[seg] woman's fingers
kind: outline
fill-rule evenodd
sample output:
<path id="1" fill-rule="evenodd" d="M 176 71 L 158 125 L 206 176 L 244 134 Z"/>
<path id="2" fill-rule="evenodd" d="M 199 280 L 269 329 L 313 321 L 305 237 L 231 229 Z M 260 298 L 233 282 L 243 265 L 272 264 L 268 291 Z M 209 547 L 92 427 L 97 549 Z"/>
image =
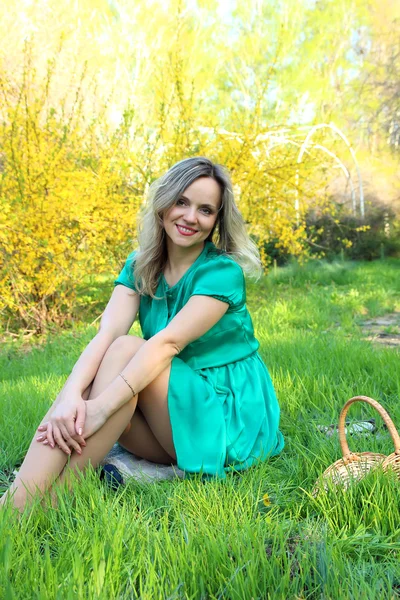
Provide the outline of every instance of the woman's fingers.
<path id="1" fill-rule="evenodd" d="M 82 404 L 84 405 L 79 405 L 77 409 L 77 410 L 75 425 L 76 434 L 81 435 L 84 430 L 85 421 L 86 417 L 86 403 Z"/>
<path id="2" fill-rule="evenodd" d="M 55 444 L 53 434 L 53 428 L 51 423 L 48 423 L 47 425 L 47 429 L 46 436 L 47 442 L 53 449 L 55 446 Z"/>
<path id="3" fill-rule="evenodd" d="M 48 422 L 42 424 L 37 428 L 38 430 L 39 431 L 45 431 L 47 428 Z"/>
<path id="4" fill-rule="evenodd" d="M 82 452 L 81 448 L 77 441 L 74 440 L 70 435 L 67 428 L 64 424 L 60 424 L 59 427 L 61 433 L 68 447 L 74 449 L 79 453 L 77 454 L 81 454 Z"/>
<path id="5" fill-rule="evenodd" d="M 75 422 L 73 421 L 69 423 L 62 424 L 66 429 L 68 434 L 72 441 L 75 441 L 78 445 L 83 446 L 81 445 L 86 446 L 86 443 L 82 435 L 77 435 L 76 431 L 75 430 Z M 64 439 L 66 439 L 67 443 L 69 443 L 69 439 L 67 439 L 64 435 Z M 63 434 L 63 429 L 62 432 Z"/>
<path id="6" fill-rule="evenodd" d="M 64 452 L 70 456 L 71 452 L 63 437 L 63 436 L 59 428 L 55 425 L 53 428 L 53 434 L 55 441 L 60 449 L 64 451 Z"/>
<path id="7" fill-rule="evenodd" d="M 44 445 L 50 445 L 53 449 L 55 446 L 55 439 L 57 444 L 65 453 L 67 448 L 71 447 L 81 454 L 82 450 L 81 446 L 86 446 L 86 442 L 82 436 L 77 436 L 74 430 L 74 437 L 78 437 L 75 439 L 71 436 L 66 427 L 62 424 L 58 425 L 59 435 L 55 436 L 55 431 L 51 423 L 46 424 L 46 431 L 35 439 L 39 442 L 43 442 Z M 62 444 L 59 444 L 57 440 L 58 440 L 61 435 Z"/>

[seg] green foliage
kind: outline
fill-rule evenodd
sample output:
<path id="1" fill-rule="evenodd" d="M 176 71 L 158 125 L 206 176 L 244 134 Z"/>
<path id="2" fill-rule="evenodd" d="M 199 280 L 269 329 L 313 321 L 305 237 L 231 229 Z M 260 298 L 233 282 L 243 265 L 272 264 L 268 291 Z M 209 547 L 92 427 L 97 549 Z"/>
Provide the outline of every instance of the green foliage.
<path id="1" fill-rule="evenodd" d="M 349 214 L 337 207 L 333 213 L 319 216 L 311 213 L 306 219 L 307 225 L 306 227 L 312 247 L 311 252 L 317 252 L 319 256 L 331 258 L 343 255 L 348 258 L 358 260 L 362 259 L 367 260 L 382 258 L 386 256 L 400 256 L 400 224 L 392 210 L 388 207 L 374 203 L 370 206 L 364 220 Z"/>
<path id="2" fill-rule="evenodd" d="M 326 258 L 330 260 L 340 259 L 363 260 L 373 260 L 400 256 L 400 224 L 397 217 L 391 208 L 377 203 L 370 203 L 367 213 L 364 219 L 349 213 L 343 206 L 332 203 L 330 210 L 320 211 L 310 210 L 305 217 L 305 227 L 307 251 L 306 256 L 313 259 Z M 281 266 L 290 262 L 294 258 L 286 249 L 279 246 L 279 239 L 275 238 L 264 244 L 264 251 L 270 260 Z"/>

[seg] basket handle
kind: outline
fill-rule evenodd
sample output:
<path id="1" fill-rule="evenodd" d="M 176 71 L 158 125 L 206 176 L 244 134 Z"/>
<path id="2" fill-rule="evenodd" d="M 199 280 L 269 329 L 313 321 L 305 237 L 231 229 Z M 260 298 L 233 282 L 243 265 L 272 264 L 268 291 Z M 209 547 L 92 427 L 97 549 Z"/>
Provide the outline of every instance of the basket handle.
<path id="1" fill-rule="evenodd" d="M 347 464 L 349 462 L 360 460 L 358 456 L 350 451 L 346 438 L 345 427 L 345 420 L 349 407 L 354 403 L 359 401 L 369 404 L 374 408 L 375 408 L 382 418 L 387 426 L 390 434 L 393 441 L 396 454 L 400 455 L 400 437 L 392 420 L 386 410 L 375 400 L 366 396 L 355 396 L 348 400 L 345 404 L 340 414 L 338 427 L 340 444 L 343 456 L 344 463 Z"/>

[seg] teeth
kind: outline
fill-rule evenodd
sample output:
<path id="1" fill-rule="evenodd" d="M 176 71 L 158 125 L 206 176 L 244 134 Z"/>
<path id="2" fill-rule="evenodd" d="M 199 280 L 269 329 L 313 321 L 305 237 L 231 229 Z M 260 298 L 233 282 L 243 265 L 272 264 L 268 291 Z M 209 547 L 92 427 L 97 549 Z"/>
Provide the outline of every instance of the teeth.
<path id="1" fill-rule="evenodd" d="M 183 231 L 190 233 L 194 233 L 194 231 L 181 226 L 178 226 L 180 230 L 181 229 Z"/>

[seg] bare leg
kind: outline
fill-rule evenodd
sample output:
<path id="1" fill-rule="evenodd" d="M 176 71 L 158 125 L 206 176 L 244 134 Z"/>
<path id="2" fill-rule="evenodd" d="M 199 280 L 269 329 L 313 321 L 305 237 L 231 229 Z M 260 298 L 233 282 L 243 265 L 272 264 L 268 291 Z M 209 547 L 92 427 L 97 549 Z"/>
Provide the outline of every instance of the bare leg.
<path id="1" fill-rule="evenodd" d="M 82 471 L 87 465 L 89 456 L 92 467 L 96 467 L 109 452 L 117 440 L 121 440 L 123 446 L 137 455 L 161 464 L 176 464 L 176 460 L 167 453 L 152 432 L 141 411 L 137 409 L 137 401 L 141 393 L 146 394 L 150 388 L 155 388 L 158 393 L 162 394 L 161 385 L 166 385 L 168 390 L 168 380 L 164 371 L 150 384 L 110 418 L 105 425 L 88 439 L 86 448 L 83 448 L 82 455 L 73 452 L 69 461 L 60 476 L 60 481 L 68 480 L 70 472 L 77 470 Z M 109 384 L 126 365 L 144 342 L 141 338 L 131 336 L 128 344 L 120 345 L 119 350 L 106 353 L 100 368 L 95 379 L 88 400 L 96 398 Z M 126 413 L 122 415 L 121 411 L 132 402 L 131 410 L 127 409 Z M 119 414 L 118 420 L 112 420 Z M 126 435 L 127 431 L 131 435 Z"/>
<path id="2" fill-rule="evenodd" d="M 22 511 L 28 499 L 37 492 L 41 494 L 55 482 L 67 463 L 68 456 L 56 446 L 54 449 L 36 441 L 36 432 L 23 463 L 15 480 L 9 489 L 0 500 L 0 505 L 4 504 L 8 496 L 14 493 L 13 502 L 16 508 Z M 121 435 L 131 419 L 136 407 L 138 395 L 136 395 L 109 418 L 102 428 L 86 440 L 87 445 L 83 448 L 81 457 L 73 450 L 69 461 L 72 468 L 76 466 L 83 467 L 90 463 L 95 467 L 101 461 Z M 94 398 L 104 390 L 131 358 L 123 354 L 119 360 L 115 352 L 107 351 L 101 363 L 90 392 L 90 398 Z M 56 400 L 41 422 L 42 423 L 47 421 L 57 402 Z M 138 339 L 136 352 L 143 341 Z M 65 478 L 65 472 L 61 478 Z"/>

